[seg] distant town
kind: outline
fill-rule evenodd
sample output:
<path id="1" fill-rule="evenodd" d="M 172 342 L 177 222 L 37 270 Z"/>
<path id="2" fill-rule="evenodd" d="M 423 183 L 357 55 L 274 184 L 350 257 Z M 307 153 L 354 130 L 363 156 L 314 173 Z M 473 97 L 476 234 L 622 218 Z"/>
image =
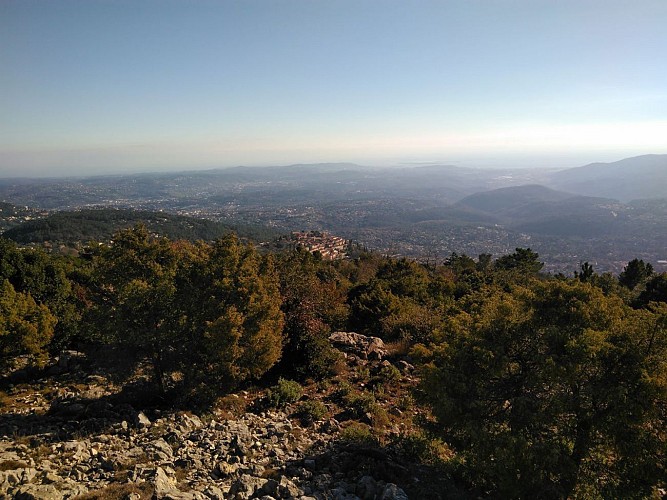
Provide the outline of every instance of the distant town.
<path id="1" fill-rule="evenodd" d="M 363 247 L 387 254 L 441 263 L 454 252 L 476 258 L 479 254 L 506 255 L 518 247 L 529 247 L 540 254 L 547 272 L 573 274 L 584 261 L 592 264 L 597 272 L 619 273 L 630 260 L 639 258 L 652 263 L 657 272 L 667 270 L 667 185 L 667 155 L 648 155 L 609 164 L 606 183 L 580 181 L 597 174 L 601 164 L 563 171 L 533 170 L 480 170 L 446 166 L 382 169 L 346 164 L 299 165 L 283 167 L 219 169 L 210 171 L 62 179 L 24 180 L 0 179 L 0 200 L 5 201 L 0 216 L 0 231 L 69 211 L 106 208 L 140 210 L 189 217 L 194 220 L 213 221 L 231 228 L 253 228 L 251 238 L 265 244 L 280 237 L 282 246 L 300 246 L 331 260 L 345 255 L 346 242 L 353 241 Z M 49 241 L 50 248 L 58 251 L 77 242 Z"/>
<path id="2" fill-rule="evenodd" d="M 351 242 L 341 237 L 332 235 L 326 232 L 318 231 L 303 231 L 301 232 L 292 232 L 290 236 L 296 247 L 301 247 L 314 254 L 318 254 L 325 260 L 336 260 L 345 257 Z"/>

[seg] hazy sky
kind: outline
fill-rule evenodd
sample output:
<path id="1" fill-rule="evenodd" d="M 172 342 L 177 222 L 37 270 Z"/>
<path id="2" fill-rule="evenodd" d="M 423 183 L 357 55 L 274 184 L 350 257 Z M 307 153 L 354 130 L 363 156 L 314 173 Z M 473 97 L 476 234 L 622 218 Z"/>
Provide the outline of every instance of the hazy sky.
<path id="1" fill-rule="evenodd" d="M 0 0 L 0 176 L 49 175 L 331 161 L 352 161 L 367 164 L 436 161 L 461 163 L 576 166 L 592 160 L 611 160 L 642 153 L 667 153 L 667 0 L 462 0 L 454 1 L 308 0 L 130 1 Z"/>

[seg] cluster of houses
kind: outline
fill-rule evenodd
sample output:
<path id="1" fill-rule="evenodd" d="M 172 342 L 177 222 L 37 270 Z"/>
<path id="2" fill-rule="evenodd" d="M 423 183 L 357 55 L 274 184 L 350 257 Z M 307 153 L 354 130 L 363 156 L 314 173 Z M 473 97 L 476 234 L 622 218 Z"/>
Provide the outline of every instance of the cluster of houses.
<path id="1" fill-rule="evenodd" d="M 334 236 L 328 233 L 319 231 L 304 231 L 300 232 L 291 232 L 291 239 L 295 246 L 304 248 L 313 253 L 317 252 L 326 260 L 334 260 L 346 257 L 349 244 L 348 240 L 338 236 Z"/>

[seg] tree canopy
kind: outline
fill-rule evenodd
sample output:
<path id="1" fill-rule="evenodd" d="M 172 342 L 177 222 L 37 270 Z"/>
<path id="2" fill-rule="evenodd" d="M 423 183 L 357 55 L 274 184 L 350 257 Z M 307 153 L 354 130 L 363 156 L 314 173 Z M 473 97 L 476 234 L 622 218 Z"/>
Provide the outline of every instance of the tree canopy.
<path id="1" fill-rule="evenodd" d="M 163 387 L 166 369 L 184 369 L 191 375 L 199 371 L 211 377 L 223 378 L 229 384 L 249 378 L 258 378 L 279 359 L 282 345 L 282 319 L 277 280 L 270 260 L 260 257 L 252 247 L 244 245 L 231 235 L 211 245 L 172 242 L 164 238 L 151 237 L 144 225 L 116 233 L 113 245 L 100 251 L 97 257 L 96 278 L 99 292 L 96 310 L 97 323 L 107 338 L 131 345 L 149 355 L 155 370 L 156 381 Z"/>
<path id="2" fill-rule="evenodd" d="M 480 487 L 504 498 L 566 498 L 595 492 L 605 497 L 648 496 L 657 478 L 664 477 L 664 407 L 666 383 L 667 335 L 665 309 L 656 315 L 634 310 L 615 297 L 607 297 L 599 289 L 579 282 L 550 281 L 534 283 L 513 293 L 497 292 L 470 312 L 462 312 L 443 343 L 437 346 L 435 359 L 428 368 L 422 386 L 430 401 L 443 431 L 472 469 L 483 472 Z"/>
<path id="3" fill-rule="evenodd" d="M 32 356 L 39 365 L 44 361 L 45 348 L 53 336 L 54 328 L 57 321 L 46 306 L 37 304 L 30 295 L 16 291 L 9 281 L 5 280 L 0 283 L 0 365 L 6 365 L 14 356 L 26 354 Z"/>

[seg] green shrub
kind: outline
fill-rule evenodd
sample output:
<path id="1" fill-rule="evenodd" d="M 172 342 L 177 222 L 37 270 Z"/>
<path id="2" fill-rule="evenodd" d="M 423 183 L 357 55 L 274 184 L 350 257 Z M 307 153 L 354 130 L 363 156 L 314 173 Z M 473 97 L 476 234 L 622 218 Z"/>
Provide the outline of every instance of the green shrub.
<path id="1" fill-rule="evenodd" d="M 387 412 L 380 404 L 375 404 L 371 407 L 370 414 L 371 421 L 373 428 L 378 429 L 383 428 L 389 425 L 390 421 L 389 416 Z"/>
<path id="2" fill-rule="evenodd" d="M 299 383 L 295 381 L 279 378 L 278 383 L 269 390 L 267 395 L 270 405 L 274 407 L 283 407 L 288 404 L 293 403 L 299 400 L 303 394 L 303 389 Z"/>
<path id="3" fill-rule="evenodd" d="M 403 411 L 408 411 L 414 408 L 415 404 L 414 398 L 411 394 L 407 394 L 398 399 L 397 408 Z"/>
<path id="4" fill-rule="evenodd" d="M 352 385 L 346 381 L 341 381 L 338 385 L 334 394 L 334 398 L 343 403 L 347 397 L 352 393 L 353 389 Z"/>
<path id="5" fill-rule="evenodd" d="M 57 319 L 45 305 L 37 304 L 31 295 L 16 291 L 8 280 L 0 281 L 0 366 L 7 366 L 15 356 L 26 354 L 31 355 L 33 362 L 38 365 L 43 365 L 47 358 L 46 348 L 53 334 Z"/>
<path id="6" fill-rule="evenodd" d="M 362 366 L 357 369 L 356 376 L 357 380 L 362 381 L 366 381 L 370 379 L 370 371 L 368 367 Z"/>
<path id="7" fill-rule="evenodd" d="M 401 378 L 401 371 L 393 365 L 385 365 L 380 370 L 380 377 L 386 382 L 398 382 Z"/>
<path id="8" fill-rule="evenodd" d="M 217 399 L 215 406 L 219 412 L 236 417 L 243 415 L 246 411 L 247 407 L 247 402 L 244 398 L 240 397 L 236 394 L 231 394 Z"/>
<path id="9" fill-rule="evenodd" d="M 341 439 L 346 442 L 361 446 L 377 446 L 378 444 L 377 438 L 373 435 L 368 425 L 357 422 L 353 422 L 341 431 Z"/>
<path id="10" fill-rule="evenodd" d="M 377 377 L 380 383 L 393 383 L 398 382 L 401 378 L 401 374 L 400 370 L 393 365 L 384 365 L 380 370 Z"/>
<path id="11" fill-rule="evenodd" d="M 361 418 L 373 411 L 377 403 L 373 394 L 363 391 L 365 392 L 353 392 L 347 395 L 344 399 L 344 403 L 352 415 L 356 418 Z"/>
<path id="12" fill-rule="evenodd" d="M 304 420 L 311 422 L 322 420 L 326 416 L 328 412 L 327 408 L 322 402 L 314 400 L 310 400 L 304 402 L 299 405 L 299 413 Z"/>
<path id="13" fill-rule="evenodd" d="M 422 344 L 415 344 L 410 351 L 409 356 L 419 363 L 428 363 L 433 357 L 433 352 L 429 348 Z"/>
<path id="14" fill-rule="evenodd" d="M 406 434 L 395 437 L 392 441 L 392 445 L 404 455 L 411 460 L 426 463 L 433 463 L 451 459 L 452 455 L 451 451 L 441 440 L 432 438 L 421 432 L 413 432 L 415 433 Z"/>
<path id="15" fill-rule="evenodd" d="M 436 426 L 466 466 L 466 473 L 489 497 L 504 498 L 650 498 L 655 489 L 665 484 L 665 381 L 667 377 L 667 337 L 664 308 L 658 313 L 630 308 L 620 297 L 606 296 L 602 290 L 574 279 L 531 282 L 529 291 L 520 287 L 496 293 L 471 314 L 463 312 L 454 322 L 462 327 L 437 347 L 434 362 L 423 371 L 421 387 L 433 409 Z"/>
<path id="16" fill-rule="evenodd" d="M 323 380 L 318 380 L 316 386 L 318 391 L 323 393 L 328 391 L 332 384 L 331 380 L 329 379 L 321 379 Z"/>

